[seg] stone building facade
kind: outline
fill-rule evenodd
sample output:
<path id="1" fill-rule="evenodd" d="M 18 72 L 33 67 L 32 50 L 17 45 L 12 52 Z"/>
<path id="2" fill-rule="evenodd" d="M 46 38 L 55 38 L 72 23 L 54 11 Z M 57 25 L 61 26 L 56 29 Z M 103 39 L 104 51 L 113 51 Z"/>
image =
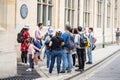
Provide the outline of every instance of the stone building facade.
<path id="1" fill-rule="evenodd" d="M 0 60 L 0 72 L 4 73 L 2 74 L 4 75 L 0 75 L 0 78 L 9 76 L 11 73 L 11 76 L 17 74 L 17 65 L 16 67 L 17 61 L 17 52 L 19 52 L 19 45 L 16 41 L 16 36 L 17 34 L 22 28 L 25 24 L 29 24 L 31 26 L 30 31 L 31 36 L 35 37 L 34 36 L 34 32 L 37 28 L 37 23 L 41 22 L 44 26 L 44 30 L 43 33 L 50 27 L 52 27 L 54 29 L 59 29 L 63 30 L 65 24 L 67 23 L 71 25 L 73 27 L 82 26 L 87 28 L 89 27 L 93 27 L 94 29 L 95 37 L 98 39 L 97 44 L 103 44 L 103 39 L 105 43 L 111 43 L 115 41 L 115 32 L 116 28 L 120 26 L 120 15 L 119 17 L 120 11 L 120 1 L 118 0 L 0 0 L 0 45 L 0 55 L 1 53 Z M 104 34 L 104 38 L 103 36 Z M 5 69 L 4 67 L 5 65 Z"/>

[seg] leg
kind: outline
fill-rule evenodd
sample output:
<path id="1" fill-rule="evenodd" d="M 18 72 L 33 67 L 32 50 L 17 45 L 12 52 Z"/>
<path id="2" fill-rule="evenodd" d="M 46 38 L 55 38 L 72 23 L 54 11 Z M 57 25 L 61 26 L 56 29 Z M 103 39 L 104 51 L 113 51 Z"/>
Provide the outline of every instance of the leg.
<path id="1" fill-rule="evenodd" d="M 21 56 L 22 63 L 24 63 L 24 53 L 22 51 Z"/>
<path id="2" fill-rule="evenodd" d="M 81 64 L 80 57 L 81 57 L 80 53 L 80 49 L 77 49 L 78 60 L 79 70 L 81 68 Z"/>
<path id="3" fill-rule="evenodd" d="M 27 50 L 24 55 L 25 63 L 27 63 L 27 52 L 28 54 Z"/>
<path id="4" fill-rule="evenodd" d="M 55 54 L 56 53 L 52 52 L 51 57 L 51 62 L 49 70 L 49 73 L 53 73 L 52 72 L 54 66 L 55 60 Z"/>
<path id="5" fill-rule="evenodd" d="M 92 64 L 92 47 L 89 48 L 87 54 L 88 52 L 88 62 L 91 62 Z"/>
<path id="6" fill-rule="evenodd" d="M 67 65 L 67 55 L 66 50 L 61 51 L 63 52 L 62 55 L 63 64 L 62 65 L 62 71 L 60 71 L 65 73 Z"/>
<path id="7" fill-rule="evenodd" d="M 59 50 L 59 52 L 57 56 L 57 71 L 59 75 L 60 72 L 60 65 L 62 54 Z"/>
<path id="8" fill-rule="evenodd" d="M 76 58 L 76 54 L 74 54 L 72 55 L 73 61 L 73 66 L 75 66 Z"/>
<path id="9" fill-rule="evenodd" d="M 50 51 L 48 50 L 46 50 L 47 59 L 46 63 L 47 61 L 47 68 L 49 68 L 50 62 Z"/>
<path id="10" fill-rule="evenodd" d="M 81 64 L 82 62 L 81 66 L 82 64 L 81 69 L 85 70 L 84 69 L 85 63 L 85 49 L 82 49 L 81 56 L 81 61 L 82 59 Z"/>
<path id="11" fill-rule="evenodd" d="M 68 65 L 68 72 L 71 72 L 72 70 L 73 63 L 71 62 L 73 61 L 72 58 L 72 53 L 70 52 L 67 53 Z"/>

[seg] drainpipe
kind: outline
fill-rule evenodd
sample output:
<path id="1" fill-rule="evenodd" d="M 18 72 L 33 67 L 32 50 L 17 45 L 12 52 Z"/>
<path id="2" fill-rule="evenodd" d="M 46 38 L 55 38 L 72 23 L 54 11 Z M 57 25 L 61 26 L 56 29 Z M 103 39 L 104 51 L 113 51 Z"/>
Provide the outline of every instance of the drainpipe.
<path id="1" fill-rule="evenodd" d="M 105 9 L 106 5 L 106 2 L 108 1 L 104 0 L 103 1 L 103 33 L 102 31 L 103 38 L 102 47 L 105 48 L 105 28 L 106 22 L 105 24 L 106 20 L 105 22 L 106 18 L 105 19 L 106 15 L 105 17 L 106 11 L 106 7 Z"/>

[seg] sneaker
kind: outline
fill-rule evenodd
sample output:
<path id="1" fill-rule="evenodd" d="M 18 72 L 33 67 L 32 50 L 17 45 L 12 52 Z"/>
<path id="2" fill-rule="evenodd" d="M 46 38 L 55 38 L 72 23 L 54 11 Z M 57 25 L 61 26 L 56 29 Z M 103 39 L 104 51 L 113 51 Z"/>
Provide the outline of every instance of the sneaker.
<path id="1" fill-rule="evenodd" d="M 60 73 L 65 73 L 65 71 L 61 71 Z"/>
<path id="2" fill-rule="evenodd" d="M 92 62 L 88 62 L 85 64 L 92 64 Z"/>
<path id="3" fill-rule="evenodd" d="M 81 69 L 75 69 L 75 71 L 81 71 Z"/>
<path id="4" fill-rule="evenodd" d="M 67 73 L 71 73 L 71 71 L 67 71 Z"/>
<path id="5" fill-rule="evenodd" d="M 29 64 L 25 63 L 23 64 L 26 66 Z"/>
<path id="6" fill-rule="evenodd" d="M 38 65 L 33 66 L 36 68 L 38 68 Z"/>
<path id="7" fill-rule="evenodd" d="M 29 68 L 25 71 L 33 71 L 31 70 L 33 69 Z"/>

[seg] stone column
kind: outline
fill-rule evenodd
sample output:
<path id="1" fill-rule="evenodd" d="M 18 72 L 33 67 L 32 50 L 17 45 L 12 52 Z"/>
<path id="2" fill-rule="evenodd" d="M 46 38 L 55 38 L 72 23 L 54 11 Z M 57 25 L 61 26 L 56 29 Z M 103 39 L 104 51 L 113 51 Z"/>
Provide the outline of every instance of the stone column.
<path id="1" fill-rule="evenodd" d="M 15 25 L 15 0 L 2 0 L 3 2 L 3 6 L 4 4 L 3 8 L 0 8 L 1 9 L 2 9 L 6 10 L 6 13 L 4 13 L 3 18 L 5 20 L 7 20 L 1 24 L 3 24 L 5 25 L 1 27 L 4 28 L 0 30 L 0 46 L 1 44 L 0 49 L 0 78 L 3 78 L 16 75 L 17 73 L 17 62 L 16 58 L 15 45 L 15 41 L 16 39 L 14 33 L 15 35 L 15 29 L 14 31 Z M 0 10 L 0 12 L 1 11 L 3 10 Z"/>

